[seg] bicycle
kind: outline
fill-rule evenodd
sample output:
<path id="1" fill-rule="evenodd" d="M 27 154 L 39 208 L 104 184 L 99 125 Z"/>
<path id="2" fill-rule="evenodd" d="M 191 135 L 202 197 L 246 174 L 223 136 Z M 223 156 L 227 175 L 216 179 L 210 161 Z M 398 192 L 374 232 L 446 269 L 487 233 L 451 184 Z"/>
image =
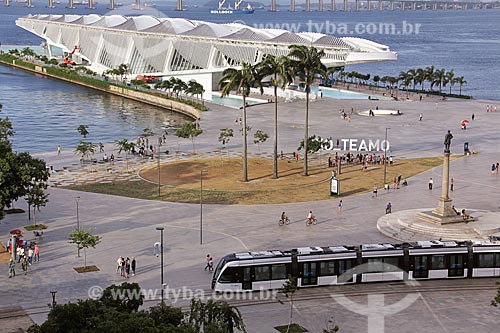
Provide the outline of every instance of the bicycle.
<path id="1" fill-rule="evenodd" d="M 314 217 L 310 218 L 307 218 L 306 221 L 306 226 L 310 226 L 312 224 L 316 225 L 317 223 L 317 219 Z"/>
<path id="2" fill-rule="evenodd" d="M 289 225 L 290 223 L 290 221 L 288 217 L 287 217 L 283 220 L 281 217 L 278 222 L 279 226 L 286 225 L 284 224 Z"/>

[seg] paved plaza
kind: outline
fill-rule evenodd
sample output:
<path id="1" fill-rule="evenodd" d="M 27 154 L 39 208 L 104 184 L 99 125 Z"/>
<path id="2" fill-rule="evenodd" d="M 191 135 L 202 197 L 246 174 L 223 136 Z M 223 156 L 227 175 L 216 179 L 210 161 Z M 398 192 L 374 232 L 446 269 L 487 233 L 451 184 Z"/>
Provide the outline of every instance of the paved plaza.
<path id="1" fill-rule="evenodd" d="M 16 306 L 24 308 L 35 322 L 42 322 L 47 316 L 47 303 L 51 302 L 50 291 L 57 290 L 58 303 L 73 302 L 87 297 L 92 286 L 106 287 L 112 284 L 121 284 L 125 279 L 116 274 L 116 260 L 119 256 L 136 257 L 138 274 L 128 280 L 149 289 L 160 287 L 159 259 L 153 255 L 153 244 L 161 238 L 156 226 L 165 226 L 165 280 L 169 287 L 210 290 L 211 274 L 203 271 L 206 253 L 210 253 L 216 261 L 224 254 L 246 250 L 289 249 L 301 246 L 353 245 L 378 242 L 396 242 L 377 231 L 377 220 L 385 211 L 386 204 L 391 201 L 394 211 L 434 207 L 441 192 L 441 168 L 437 167 L 408 179 L 408 186 L 397 190 L 383 191 L 374 199 L 369 193 L 343 198 L 344 207 L 341 217 L 336 212 L 337 199 L 316 202 L 274 205 L 203 205 L 203 245 L 199 244 L 199 205 L 150 201 L 67 190 L 51 187 L 48 205 L 36 217 L 48 226 L 41 243 L 40 262 L 31 266 L 28 275 L 7 279 L 8 263 L 0 263 L 0 309 Z M 500 161 L 499 133 L 500 129 L 500 113 L 486 113 L 485 106 L 492 101 L 444 101 L 428 100 L 409 102 L 356 100 L 348 101 L 324 99 L 310 104 L 310 133 L 331 138 L 383 139 L 387 127 L 391 154 L 395 159 L 442 155 L 444 135 L 449 128 L 454 136 L 451 148 L 452 154 L 462 155 L 464 142 L 480 153 L 451 161 L 450 175 L 455 181 L 455 190 L 450 194 L 456 206 L 499 213 L 500 175 L 491 175 L 490 164 Z M 452 289 L 453 281 L 429 281 L 421 284 L 432 288 L 411 305 L 397 314 L 385 317 L 385 332 L 421 331 L 434 332 L 493 332 L 499 330 L 498 310 L 489 305 L 496 288 L 494 278 L 462 281 L 463 289 Z M 342 332 L 369 332 L 367 317 L 350 312 L 327 295 L 331 293 L 346 293 L 354 301 L 367 304 L 365 294 L 386 293 L 385 304 L 399 301 L 405 293 L 388 293 L 399 284 L 386 283 L 367 286 L 353 286 L 323 289 L 326 297 L 307 298 L 308 293 L 323 293 L 322 288 L 299 290 L 294 317 L 296 321 L 312 332 L 320 332 L 331 315 L 340 326 Z M 218 142 L 219 128 L 235 128 L 235 137 L 229 142 L 229 149 L 236 153 L 240 150 L 239 124 L 235 122 L 242 111 L 213 105 L 204 115 L 200 123 L 205 132 L 196 139 L 198 153 L 208 156 L 215 155 L 221 146 Z M 240 308 L 249 332 L 273 332 L 273 326 L 288 323 L 289 303 L 244 304 Z M 304 102 L 280 103 L 279 124 L 279 150 L 289 153 L 295 151 L 303 135 Z M 76 248 L 68 242 L 68 235 L 76 226 L 76 196 L 80 196 L 79 205 L 80 224 L 86 228 L 92 227 L 103 239 L 96 249 L 88 249 L 87 262 L 99 266 L 100 272 L 77 274 L 72 267 L 83 265 L 83 258 L 76 258 Z M 84 177 L 78 170 L 78 157 L 65 149 L 59 157 L 55 151 L 39 155 L 58 171 L 53 177 L 63 184 L 72 183 L 71 177 Z M 267 104 L 248 108 L 248 123 L 253 132 L 260 129 L 272 136 L 273 105 Z M 339 109 L 368 110 L 377 108 L 399 110 L 403 115 L 368 117 L 352 114 L 350 122 L 340 119 Z M 8 215 L 0 223 L 0 239 L 6 243 L 9 231 L 29 224 L 27 214 Z M 173 151 L 191 152 L 191 141 L 171 138 L 166 147 Z M 308 210 L 315 212 L 319 223 L 310 227 L 304 226 Z M 276 221 L 283 210 L 291 219 L 291 225 L 279 227 Z M 271 156 L 272 144 L 272 138 L 259 147 L 264 155 Z M 472 112 L 476 116 L 465 131 L 460 129 L 461 119 L 470 119 Z M 131 162 L 135 169 L 155 161 Z M 427 190 L 427 179 L 434 178 L 434 190 Z M 257 145 L 248 145 L 251 155 L 259 152 Z M 105 149 L 109 157 L 112 148 L 109 144 Z M 14 332 L 6 328 L 0 327 L 0 332 Z M 24 201 L 15 205 L 26 209 Z M 114 174 L 101 169 L 100 174 Z M 186 301 L 175 304 L 184 306 Z"/>

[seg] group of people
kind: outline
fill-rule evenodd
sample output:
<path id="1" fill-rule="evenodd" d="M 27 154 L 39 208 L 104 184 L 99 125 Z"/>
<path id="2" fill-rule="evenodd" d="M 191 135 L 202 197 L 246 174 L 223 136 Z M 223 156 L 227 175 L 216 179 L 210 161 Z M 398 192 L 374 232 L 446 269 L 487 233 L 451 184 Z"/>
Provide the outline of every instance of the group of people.
<path id="1" fill-rule="evenodd" d="M 490 104 L 486 105 L 486 111 L 489 112 L 496 112 L 497 110 L 497 105 L 488 105 Z"/>
<path id="2" fill-rule="evenodd" d="M 206 257 L 206 264 L 204 268 L 205 271 L 213 272 L 214 268 L 213 263 L 213 258 L 209 255 L 211 254 L 207 254 Z"/>
<path id="3" fill-rule="evenodd" d="M 106 162 L 110 161 L 111 162 L 113 163 L 115 159 L 115 157 L 113 153 L 112 153 L 110 157 L 108 158 L 107 154 L 105 153 L 103 157 L 103 161 Z"/>
<path id="4" fill-rule="evenodd" d="M 494 162 L 491 166 L 491 173 L 494 174 L 498 174 L 499 168 L 499 164 L 497 161 L 496 165 Z"/>
<path id="5" fill-rule="evenodd" d="M 121 256 L 117 259 L 117 263 L 116 274 L 120 273 L 120 275 L 128 279 L 130 275 L 135 276 L 136 266 L 136 261 L 134 256 L 131 260 L 128 256 L 126 259 Z"/>
<path id="6" fill-rule="evenodd" d="M 26 241 L 20 240 L 16 238 L 16 240 L 13 245 L 11 238 L 7 243 L 7 247 L 8 251 L 12 256 L 12 251 L 15 251 L 15 258 L 17 258 L 17 263 L 20 263 L 23 271 L 26 276 L 29 267 L 35 262 L 39 261 L 40 247 L 34 242 L 30 242 L 29 245 Z M 16 261 L 11 258 L 9 262 L 9 278 L 13 278 L 16 274 L 15 269 Z M 13 250 L 14 246 L 16 248 Z"/>
<path id="7" fill-rule="evenodd" d="M 393 156 L 376 155 L 375 153 L 367 154 L 360 154 L 362 153 L 355 154 L 348 152 L 340 155 L 336 152 L 334 158 L 330 157 L 328 159 L 328 166 L 331 167 L 337 166 L 340 161 L 342 161 L 348 164 L 352 164 L 354 163 L 358 164 L 362 164 L 364 170 L 368 165 L 377 164 L 382 165 L 386 163 L 390 165 L 394 164 L 394 160 Z M 337 138 L 337 148 L 339 145 L 339 141 Z"/>

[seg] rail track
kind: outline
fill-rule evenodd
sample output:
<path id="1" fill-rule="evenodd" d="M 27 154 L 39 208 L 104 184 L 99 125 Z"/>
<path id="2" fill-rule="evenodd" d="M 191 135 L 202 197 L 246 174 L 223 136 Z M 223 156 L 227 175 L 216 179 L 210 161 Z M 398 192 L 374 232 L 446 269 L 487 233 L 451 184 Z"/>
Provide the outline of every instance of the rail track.
<path id="1" fill-rule="evenodd" d="M 464 280 L 444 280 L 402 282 L 373 283 L 326 287 L 308 288 L 299 289 L 294 295 L 294 303 L 318 300 L 322 300 L 342 295 L 348 297 L 362 297 L 371 294 L 394 295 L 400 295 L 414 293 L 432 293 L 447 292 L 447 294 L 456 292 L 479 291 L 491 291 L 491 298 L 493 299 L 495 295 L 495 291 L 499 288 L 496 283 L 498 280 L 494 278 L 484 278 L 486 279 Z M 262 292 L 233 293 L 229 294 L 220 293 L 216 294 L 210 289 L 204 289 L 203 293 L 207 299 L 211 298 L 216 300 L 221 299 L 225 300 L 230 304 L 236 307 L 247 307 L 278 303 L 284 303 L 289 301 L 281 292 L 264 291 Z M 0 308 L 0 319 L 19 317 L 23 316 L 48 313 L 50 310 L 48 304 L 44 306 L 24 307 L 17 306 L 13 307 Z M 183 311 L 189 311 L 189 299 L 184 298 L 178 303 L 173 303 L 172 306 L 180 306 Z M 148 307 L 158 303 L 160 298 L 144 300 L 144 306 Z M 168 298 L 165 302 L 169 303 Z"/>

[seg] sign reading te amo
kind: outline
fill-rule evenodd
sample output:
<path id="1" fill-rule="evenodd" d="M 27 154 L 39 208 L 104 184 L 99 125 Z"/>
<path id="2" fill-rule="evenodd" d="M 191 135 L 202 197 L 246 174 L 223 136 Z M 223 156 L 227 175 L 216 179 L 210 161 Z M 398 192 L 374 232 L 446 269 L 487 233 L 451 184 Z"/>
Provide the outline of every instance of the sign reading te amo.
<path id="1" fill-rule="evenodd" d="M 388 151 L 390 148 L 390 144 L 388 140 L 375 140 L 367 139 L 369 140 L 361 139 L 341 139 L 337 140 L 337 145 L 335 145 L 333 139 L 328 139 L 316 138 L 322 143 L 321 147 L 323 150 L 342 151 L 365 151 L 369 152 L 384 151 Z"/>

